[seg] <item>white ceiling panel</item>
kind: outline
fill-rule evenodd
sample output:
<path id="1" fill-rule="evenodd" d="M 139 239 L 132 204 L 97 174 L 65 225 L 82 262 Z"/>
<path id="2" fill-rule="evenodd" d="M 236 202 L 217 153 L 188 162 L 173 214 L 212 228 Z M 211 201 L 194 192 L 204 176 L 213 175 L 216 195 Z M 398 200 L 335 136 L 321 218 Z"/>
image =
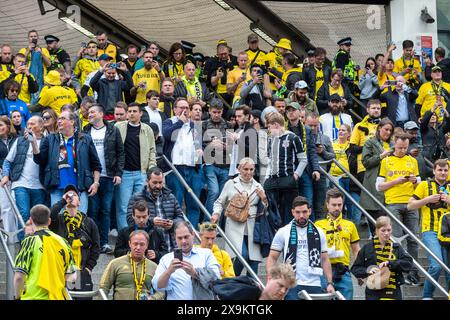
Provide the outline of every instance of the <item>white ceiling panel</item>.
<path id="1" fill-rule="evenodd" d="M 371 15 L 367 13 L 369 5 L 341 4 L 315 3 L 299 2 L 286 2 L 264 1 L 262 2 L 283 20 L 290 23 L 307 36 L 315 47 L 322 47 L 326 49 L 328 58 L 332 60 L 338 49 L 337 41 L 348 36 L 352 37 L 353 41 L 353 45 L 351 51 L 352 56 L 358 64 L 363 65 L 367 58 L 386 51 L 386 20 L 384 6 L 376 6 L 380 13 L 379 19 L 380 23 L 379 28 L 371 31 L 366 24 Z"/>

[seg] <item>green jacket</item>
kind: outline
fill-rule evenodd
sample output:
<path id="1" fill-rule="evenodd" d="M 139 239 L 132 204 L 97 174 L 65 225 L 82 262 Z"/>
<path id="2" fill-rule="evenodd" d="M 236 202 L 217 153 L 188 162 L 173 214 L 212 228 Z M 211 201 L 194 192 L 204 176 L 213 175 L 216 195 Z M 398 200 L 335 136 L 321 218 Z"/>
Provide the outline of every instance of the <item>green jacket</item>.
<path id="1" fill-rule="evenodd" d="M 140 152 L 141 172 L 146 173 L 149 168 L 156 166 L 156 153 L 155 140 L 154 136 L 153 131 L 150 126 L 146 124 L 141 122 L 141 127 L 139 137 L 140 148 Z M 114 124 L 119 130 L 123 142 L 125 145 L 125 141 L 127 132 L 128 121 L 125 121 Z"/>

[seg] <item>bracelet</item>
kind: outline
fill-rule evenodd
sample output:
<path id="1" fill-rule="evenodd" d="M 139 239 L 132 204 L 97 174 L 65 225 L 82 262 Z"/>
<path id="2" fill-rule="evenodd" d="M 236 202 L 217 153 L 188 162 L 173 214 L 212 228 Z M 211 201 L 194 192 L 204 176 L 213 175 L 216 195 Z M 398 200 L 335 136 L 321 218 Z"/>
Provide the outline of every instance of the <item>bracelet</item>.
<path id="1" fill-rule="evenodd" d="M 327 282 L 327 286 L 330 285 L 332 285 L 334 288 L 334 284 L 331 280 L 331 282 Z"/>
<path id="2" fill-rule="evenodd" d="M 92 183 L 95 184 L 99 186 L 101 185 L 99 184 L 101 183 L 97 182 Z"/>

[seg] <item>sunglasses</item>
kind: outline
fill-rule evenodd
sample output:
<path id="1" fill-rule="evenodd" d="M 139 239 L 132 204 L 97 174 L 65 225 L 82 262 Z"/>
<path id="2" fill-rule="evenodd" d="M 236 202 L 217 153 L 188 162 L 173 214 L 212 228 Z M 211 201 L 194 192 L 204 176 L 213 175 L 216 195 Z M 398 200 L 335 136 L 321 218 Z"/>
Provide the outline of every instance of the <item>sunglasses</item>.
<path id="1" fill-rule="evenodd" d="M 17 93 L 20 91 L 16 89 L 10 89 L 9 92 L 14 93 L 14 92 Z"/>
<path id="2" fill-rule="evenodd" d="M 49 120 L 52 118 L 49 116 L 44 116 L 41 118 L 45 121 Z"/>
<path id="3" fill-rule="evenodd" d="M 204 223 L 202 227 L 202 229 L 210 231 L 218 229 L 217 228 L 217 224 L 209 223 Z"/>

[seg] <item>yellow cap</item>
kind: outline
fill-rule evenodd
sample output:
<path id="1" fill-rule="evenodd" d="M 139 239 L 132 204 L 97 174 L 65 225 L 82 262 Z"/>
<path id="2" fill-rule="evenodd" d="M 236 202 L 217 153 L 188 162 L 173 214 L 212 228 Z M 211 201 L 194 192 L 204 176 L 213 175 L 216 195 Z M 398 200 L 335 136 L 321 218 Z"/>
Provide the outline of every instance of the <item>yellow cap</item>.
<path id="1" fill-rule="evenodd" d="M 287 50 L 292 51 L 291 42 L 290 40 L 285 38 L 281 38 L 277 44 L 276 43 L 276 47 L 287 49 Z"/>
<path id="2" fill-rule="evenodd" d="M 44 82 L 50 85 L 53 85 L 57 86 L 61 85 L 60 73 L 58 71 L 54 70 L 51 71 L 50 70 L 46 76 L 45 75 Z"/>

